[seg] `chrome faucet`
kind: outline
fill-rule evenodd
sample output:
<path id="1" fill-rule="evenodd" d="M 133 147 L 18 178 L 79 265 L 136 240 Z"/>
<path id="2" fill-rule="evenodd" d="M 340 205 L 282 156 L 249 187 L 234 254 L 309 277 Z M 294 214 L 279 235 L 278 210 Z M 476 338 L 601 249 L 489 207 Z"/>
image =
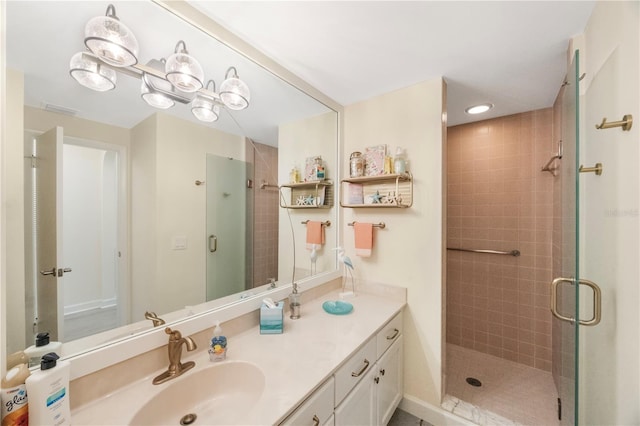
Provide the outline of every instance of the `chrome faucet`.
<path id="1" fill-rule="evenodd" d="M 167 371 L 156 377 L 152 380 L 154 385 L 160 384 L 177 377 L 195 366 L 195 362 L 191 361 L 185 363 L 181 363 L 182 344 L 185 344 L 188 351 L 194 351 L 197 347 L 194 341 L 189 337 L 182 337 L 181 333 L 177 330 L 173 331 L 168 327 L 164 330 L 169 336 L 168 348 L 169 364 Z"/>
<path id="2" fill-rule="evenodd" d="M 144 315 L 145 319 L 151 320 L 153 324 L 154 327 L 165 324 L 165 321 L 163 319 L 159 318 L 155 312 L 151 312 L 147 311 Z"/>

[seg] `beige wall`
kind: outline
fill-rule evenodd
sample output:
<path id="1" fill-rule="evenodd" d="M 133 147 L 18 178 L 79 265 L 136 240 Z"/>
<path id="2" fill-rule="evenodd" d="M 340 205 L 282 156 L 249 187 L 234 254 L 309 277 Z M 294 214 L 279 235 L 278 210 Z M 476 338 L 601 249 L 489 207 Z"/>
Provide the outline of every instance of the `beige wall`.
<path id="1" fill-rule="evenodd" d="M 339 183 L 335 161 L 336 155 L 337 120 L 335 112 L 332 112 L 291 123 L 284 124 L 279 127 L 278 144 L 278 183 L 289 182 L 289 174 L 293 166 L 297 167 L 303 178 L 306 158 L 320 155 L 323 159 L 327 179 L 333 181 L 335 185 Z M 329 220 L 335 222 L 337 200 L 334 195 L 333 208 L 329 209 L 280 209 L 279 229 L 279 253 L 292 253 L 291 227 L 289 217 L 293 223 L 295 238 L 296 281 L 309 275 L 310 269 L 310 251 L 306 250 L 306 226 L 300 222 L 308 220 L 319 221 Z M 326 241 L 323 248 L 319 250 L 316 265 L 316 272 L 335 270 L 336 254 L 331 250 L 337 246 L 335 223 L 331 227 L 325 230 Z M 291 278 L 294 256 L 279 256 L 279 265 L 278 269 L 279 279 L 284 282 L 290 282 Z M 291 202 L 288 190 L 283 188 L 282 192 L 287 204 Z"/>
<path id="2" fill-rule="evenodd" d="M 206 248 L 206 187 L 194 185 L 196 180 L 206 181 L 206 153 L 244 160 L 244 139 L 215 129 L 198 125 L 166 114 L 158 113 L 133 129 L 132 146 L 132 180 L 134 184 L 132 191 L 133 214 L 132 221 L 134 232 L 133 241 L 132 274 L 135 287 L 132 308 L 132 319 L 140 319 L 146 310 L 154 310 L 159 314 L 181 309 L 188 305 L 198 304 L 205 300 Z M 187 236 L 187 246 L 186 250 L 172 250 L 172 239 L 177 236 Z M 137 287 L 142 281 L 147 285 L 144 289 Z M 144 225 L 142 231 L 137 228 L 140 224 Z"/>
<path id="3" fill-rule="evenodd" d="M 344 209 L 343 234 L 346 253 L 354 262 L 356 280 L 380 282 L 408 288 L 408 308 L 405 312 L 405 396 L 439 406 L 441 398 L 442 356 L 442 303 L 443 272 L 442 268 L 443 216 L 443 131 L 442 122 L 444 87 L 442 79 L 438 78 L 345 107 L 344 149 L 342 155 L 342 170 L 348 170 L 349 152 L 362 151 L 368 146 L 387 144 L 394 149 L 398 145 L 405 148 L 414 178 L 414 205 L 408 209 Z M 354 220 L 365 222 L 386 222 L 385 230 L 375 229 L 373 255 L 369 258 L 355 257 L 353 229 L 345 224 Z"/>
<path id="4" fill-rule="evenodd" d="M 517 248 L 522 254 L 517 257 L 469 253 L 452 251 L 448 253 L 447 310 L 447 342 L 469 348 L 547 371 L 551 371 L 551 314 L 548 308 L 548 288 L 551 276 L 552 193 L 553 174 L 539 171 L 558 148 L 552 137 L 552 108 L 539 110 L 448 128 L 448 247 L 511 251 Z"/>
<path id="5" fill-rule="evenodd" d="M 610 2 L 602 1 L 597 3 L 585 31 L 584 67 L 581 71 L 587 74 L 582 83 L 584 112 L 582 117 L 580 164 L 592 167 L 597 161 L 603 164 L 603 173 L 600 177 L 590 173 L 580 176 L 581 207 L 580 218 L 580 277 L 595 281 L 602 290 L 602 322 L 594 327 L 582 327 L 580 335 L 580 424 L 640 424 L 640 320 L 639 316 L 640 296 L 640 172 L 640 126 L 636 125 L 640 114 L 640 27 L 640 3 L 631 1 L 623 2 Z M 620 120 L 624 114 L 632 114 L 636 122 L 630 131 L 623 131 L 619 128 L 604 130 L 595 129 L 605 116 L 610 121 Z M 590 313 L 590 298 L 585 297 L 581 309 L 584 317 Z"/>

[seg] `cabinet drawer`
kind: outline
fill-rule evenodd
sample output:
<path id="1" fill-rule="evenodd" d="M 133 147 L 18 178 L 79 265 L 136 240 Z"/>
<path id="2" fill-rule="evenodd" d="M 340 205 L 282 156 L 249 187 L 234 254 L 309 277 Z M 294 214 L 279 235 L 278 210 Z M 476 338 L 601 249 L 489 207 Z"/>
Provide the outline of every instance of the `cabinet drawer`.
<path id="1" fill-rule="evenodd" d="M 334 398 L 334 379 L 332 376 L 294 411 L 281 425 L 304 425 L 315 426 L 329 424 L 333 424 Z"/>
<path id="2" fill-rule="evenodd" d="M 396 341 L 403 331 L 403 314 L 401 311 L 378 332 L 376 337 L 377 341 L 377 358 L 381 357 L 388 348 Z"/>
<path id="3" fill-rule="evenodd" d="M 335 405 L 336 407 L 351 390 L 375 364 L 376 360 L 376 339 L 372 338 L 352 356 L 347 360 L 345 364 L 336 371 L 335 376 Z"/>

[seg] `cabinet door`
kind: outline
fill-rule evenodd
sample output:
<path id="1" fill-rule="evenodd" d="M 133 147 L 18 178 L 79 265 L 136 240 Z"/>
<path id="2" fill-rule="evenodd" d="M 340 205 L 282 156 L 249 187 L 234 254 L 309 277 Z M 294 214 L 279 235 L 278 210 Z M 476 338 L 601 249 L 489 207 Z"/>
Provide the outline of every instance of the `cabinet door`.
<path id="1" fill-rule="evenodd" d="M 376 412 L 375 383 L 374 379 L 376 378 L 377 367 L 375 364 L 363 378 L 344 399 L 340 405 L 335 409 L 335 426 L 353 426 L 360 425 L 367 426 L 374 425 L 376 421 Z"/>
<path id="2" fill-rule="evenodd" d="M 377 397 L 377 425 L 386 425 L 389 421 L 400 401 L 403 393 L 403 339 L 401 334 L 386 353 L 381 357 L 376 365 L 376 377 L 380 378 L 376 385 Z"/>

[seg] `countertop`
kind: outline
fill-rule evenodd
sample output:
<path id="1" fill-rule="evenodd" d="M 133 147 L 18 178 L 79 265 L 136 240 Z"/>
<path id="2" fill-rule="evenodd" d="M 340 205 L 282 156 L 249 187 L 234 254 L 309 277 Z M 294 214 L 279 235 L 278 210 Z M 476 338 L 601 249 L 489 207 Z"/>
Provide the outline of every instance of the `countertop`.
<path id="1" fill-rule="evenodd" d="M 283 420 L 359 348 L 401 310 L 406 305 L 404 289 L 395 288 L 401 292 L 402 297 L 369 294 L 360 292 L 354 297 L 347 299 L 355 308 L 348 315 L 330 315 L 322 310 L 322 302 L 329 300 L 338 300 L 338 292 L 333 292 L 303 304 L 300 318 L 292 321 L 285 312 L 284 334 L 260 335 L 258 326 L 228 338 L 227 360 L 216 363 L 210 362 L 206 348 L 190 353 L 183 349 L 183 361 L 195 361 L 196 366 L 177 379 L 196 374 L 201 370 L 215 364 L 237 361 L 251 362 L 262 371 L 265 377 L 265 389 L 260 398 L 252 407 L 246 407 L 242 416 L 242 424 L 277 424 Z M 79 408 L 72 412 L 72 424 L 83 425 L 95 424 L 108 425 L 129 424 L 137 409 L 150 400 L 167 386 L 171 386 L 171 381 L 160 385 L 152 385 L 152 379 L 163 371 L 159 370 L 154 374 L 132 383 L 94 403 Z M 217 383 L 213 386 L 225 386 Z"/>

